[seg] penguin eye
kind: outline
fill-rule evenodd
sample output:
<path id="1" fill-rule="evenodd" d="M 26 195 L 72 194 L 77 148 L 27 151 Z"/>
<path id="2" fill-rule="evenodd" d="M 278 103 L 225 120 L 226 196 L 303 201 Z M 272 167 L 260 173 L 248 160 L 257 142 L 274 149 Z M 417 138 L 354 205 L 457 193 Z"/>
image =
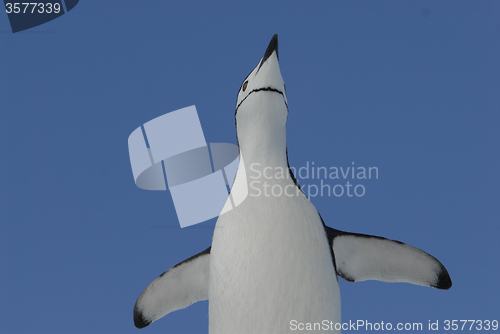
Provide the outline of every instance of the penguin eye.
<path id="1" fill-rule="evenodd" d="M 247 87 L 248 83 L 248 81 L 245 81 L 243 85 L 243 91 L 245 91 Z"/>

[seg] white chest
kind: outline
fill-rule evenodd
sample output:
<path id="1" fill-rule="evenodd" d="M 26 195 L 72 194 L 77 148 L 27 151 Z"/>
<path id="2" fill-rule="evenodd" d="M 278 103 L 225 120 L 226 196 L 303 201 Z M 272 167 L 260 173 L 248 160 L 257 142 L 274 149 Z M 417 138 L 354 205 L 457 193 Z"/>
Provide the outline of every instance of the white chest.
<path id="1" fill-rule="evenodd" d="M 210 305 L 210 333 L 287 333 L 291 331 L 290 322 L 294 320 L 302 322 L 340 321 L 340 298 L 336 276 L 327 240 L 322 223 L 315 208 L 303 195 L 291 197 L 283 196 L 264 196 L 252 197 L 252 191 L 246 200 L 235 209 L 220 216 L 215 229 L 211 252 L 209 301 Z"/>

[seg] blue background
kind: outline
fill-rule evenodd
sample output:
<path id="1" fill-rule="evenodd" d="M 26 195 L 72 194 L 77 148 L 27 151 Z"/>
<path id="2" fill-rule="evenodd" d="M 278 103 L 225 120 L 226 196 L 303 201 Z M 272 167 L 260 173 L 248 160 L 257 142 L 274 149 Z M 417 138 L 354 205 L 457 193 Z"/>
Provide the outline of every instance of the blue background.
<path id="1" fill-rule="evenodd" d="M 346 231 L 379 235 L 409 243 L 434 255 L 447 267 L 454 284 L 448 292 L 406 284 L 373 282 L 348 283 L 339 278 L 344 321 L 363 319 L 373 322 L 422 322 L 426 330 L 428 321 L 462 319 L 499 319 L 499 206 L 500 6 L 496 1 L 422 1 L 260 2 L 240 3 L 222 2 L 217 6 L 187 0 L 183 5 L 156 1 L 83 1 L 65 16 L 29 30 L 12 35 L 6 14 L 0 14 L 0 329 L 1 333 L 136 333 L 131 312 L 140 292 L 163 271 L 210 245 L 216 219 L 181 230 L 169 192 L 144 191 L 134 186 L 126 139 L 134 129 L 157 116 L 195 104 L 208 142 L 236 142 L 234 122 L 236 95 L 242 81 L 260 60 L 272 35 L 278 32 L 281 70 L 287 86 L 289 113 L 287 132 L 290 164 L 299 167 L 314 160 L 316 166 L 377 166 L 380 178 L 363 181 L 367 193 L 362 197 L 316 197 L 311 199 L 329 226 Z M 208 302 L 200 302 L 151 324 L 143 333 L 208 333 Z"/>

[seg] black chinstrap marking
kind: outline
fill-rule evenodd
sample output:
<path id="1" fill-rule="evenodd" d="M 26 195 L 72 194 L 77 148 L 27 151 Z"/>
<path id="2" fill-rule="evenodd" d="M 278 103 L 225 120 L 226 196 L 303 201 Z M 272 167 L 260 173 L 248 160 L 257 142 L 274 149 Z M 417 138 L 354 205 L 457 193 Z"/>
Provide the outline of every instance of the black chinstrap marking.
<path id="1" fill-rule="evenodd" d="M 252 93 L 257 92 L 264 91 L 268 91 L 275 92 L 281 94 L 285 99 L 285 96 L 283 92 L 275 88 L 269 87 L 262 87 L 264 88 L 260 88 L 252 90 L 237 106 L 235 112 L 235 117 L 240 106 Z M 284 101 L 288 112 L 288 106 L 285 100 Z"/>

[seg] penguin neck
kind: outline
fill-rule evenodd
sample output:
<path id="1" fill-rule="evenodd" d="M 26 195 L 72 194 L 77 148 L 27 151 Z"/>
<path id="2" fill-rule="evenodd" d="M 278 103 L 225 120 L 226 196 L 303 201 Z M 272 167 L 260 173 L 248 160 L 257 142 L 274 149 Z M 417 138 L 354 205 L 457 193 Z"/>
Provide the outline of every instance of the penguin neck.
<path id="1" fill-rule="evenodd" d="M 244 163 L 247 173 L 253 170 L 258 170 L 262 172 L 266 167 L 268 172 L 267 175 L 274 175 L 275 170 L 288 170 L 286 139 L 286 122 L 288 111 L 281 95 L 276 93 L 268 92 L 260 93 L 248 103 L 241 106 L 237 112 L 237 133 L 240 152 L 240 158 Z"/>
<path id="2" fill-rule="evenodd" d="M 240 152 L 240 157 L 244 162 L 247 168 L 252 164 L 256 164 L 262 168 L 269 167 L 273 168 L 282 167 L 287 167 L 286 144 L 286 133 L 284 127 L 277 133 L 270 129 L 262 129 L 261 127 L 258 133 L 251 134 L 243 140 L 238 137 Z"/>

